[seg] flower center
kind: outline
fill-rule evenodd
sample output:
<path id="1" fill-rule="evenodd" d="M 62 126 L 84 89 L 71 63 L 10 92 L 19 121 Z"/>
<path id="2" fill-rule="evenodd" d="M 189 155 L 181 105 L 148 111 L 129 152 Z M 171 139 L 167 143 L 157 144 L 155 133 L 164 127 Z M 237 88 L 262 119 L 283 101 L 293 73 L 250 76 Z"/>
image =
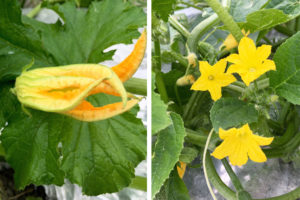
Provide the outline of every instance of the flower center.
<path id="1" fill-rule="evenodd" d="M 213 75 L 209 75 L 208 78 L 208 80 L 214 80 L 214 76 Z"/>
<path id="2" fill-rule="evenodd" d="M 249 72 L 255 72 L 257 70 L 253 67 L 252 66 L 249 70 Z"/>

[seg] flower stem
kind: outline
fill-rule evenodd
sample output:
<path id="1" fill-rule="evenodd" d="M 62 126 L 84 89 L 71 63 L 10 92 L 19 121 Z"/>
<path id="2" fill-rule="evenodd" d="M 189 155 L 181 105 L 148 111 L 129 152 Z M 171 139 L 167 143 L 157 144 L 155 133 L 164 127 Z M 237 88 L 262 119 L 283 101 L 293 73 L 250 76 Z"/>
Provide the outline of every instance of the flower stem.
<path id="1" fill-rule="evenodd" d="M 190 36 L 190 32 L 179 22 L 178 21 L 174 16 L 170 16 L 169 18 L 169 22 L 172 26 L 174 28 L 186 38 L 188 38 Z"/>
<path id="2" fill-rule="evenodd" d="M 127 91 L 132 93 L 135 94 L 146 96 L 147 94 L 147 80 L 145 79 L 136 78 L 132 78 L 130 79 L 124 83 L 124 86 Z"/>
<path id="3" fill-rule="evenodd" d="M 225 26 L 230 32 L 238 42 L 242 39 L 243 35 L 240 28 L 239 27 L 232 17 L 224 7 L 223 9 L 223 7 L 218 0 L 205 0 L 210 7 L 216 12 L 220 19 L 224 24 Z"/>
<path id="4" fill-rule="evenodd" d="M 190 51 L 195 53 L 197 48 L 197 44 L 201 37 L 210 29 L 216 24 L 219 22 L 219 19 L 217 14 L 214 14 L 212 15 L 201 22 L 193 29 L 190 35 L 190 37 L 188 37 L 187 44 L 189 48 Z"/>
<path id="5" fill-rule="evenodd" d="M 206 169 L 206 160 L 207 152 L 210 140 L 214 129 L 211 129 L 211 130 L 208 136 L 205 146 L 203 156 L 203 169 L 206 182 L 207 185 L 211 195 L 212 196 L 214 200 L 218 200 L 217 199 L 213 191 L 209 181 Z"/>
<path id="6" fill-rule="evenodd" d="M 227 86 L 226 87 L 234 91 L 236 91 L 242 93 L 245 91 L 242 87 L 235 85 L 231 84 Z"/>
<path id="7" fill-rule="evenodd" d="M 132 181 L 130 185 L 128 186 L 131 188 L 141 190 L 146 192 L 147 190 L 147 178 L 145 177 L 137 176 L 133 179 L 132 180 Z"/>

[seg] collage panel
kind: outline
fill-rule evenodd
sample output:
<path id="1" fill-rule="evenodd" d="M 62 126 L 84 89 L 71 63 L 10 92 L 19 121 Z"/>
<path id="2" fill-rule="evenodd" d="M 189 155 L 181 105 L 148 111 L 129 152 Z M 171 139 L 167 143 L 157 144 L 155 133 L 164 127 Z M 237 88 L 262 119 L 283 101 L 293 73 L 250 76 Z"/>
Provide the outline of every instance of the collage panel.
<path id="1" fill-rule="evenodd" d="M 299 110 L 300 100 L 300 5 L 298 1 L 256 0 L 152 0 L 152 132 L 152 159 L 151 180 L 152 184 L 151 199 L 158 200 L 177 200 L 266 199 L 295 200 L 300 199 L 300 131 L 300 114 Z"/>
<path id="2" fill-rule="evenodd" d="M 147 36 L 146 26 L 147 20 L 147 0 L 142 0 L 0 0 L 0 153 L 0 200 L 120 200 L 124 199 L 147 200 L 147 129 L 147 65 L 146 58 Z"/>

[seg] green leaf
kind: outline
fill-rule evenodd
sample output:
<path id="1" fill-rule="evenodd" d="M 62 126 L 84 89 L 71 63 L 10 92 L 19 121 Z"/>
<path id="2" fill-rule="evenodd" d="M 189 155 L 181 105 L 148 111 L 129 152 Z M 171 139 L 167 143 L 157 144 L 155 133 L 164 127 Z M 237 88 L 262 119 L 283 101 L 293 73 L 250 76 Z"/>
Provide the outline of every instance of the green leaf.
<path id="1" fill-rule="evenodd" d="M 198 156 L 199 152 L 197 149 L 190 147 L 184 147 L 179 158 L 179 160 L 185 163 L 190 163 Z"/>
<path id="2" fill-rule="evenodd" d="M 23 112 L 20 105 L 18 111 L 12 114 L 12 116 L 7 120 L 9 124 L 5 127 L 1 136 L 1 140 L 6 153 L 6 159 L 13 168 L 15 172 L 14 177 L 15 184 L 17 188 L 23 188 L 27 185 L 33 183 L 37 185 L 46 184 L 51 184 L 62 185 L 64 182 L 64 172 L 59 169 L 59 162 L 58 164 L 59 155 L 57 150 L 60 137 L 61 137 L 60 132 L 63 126 L 63 116 L 31 110 L 32 117 L 30 117 Z"/>
<path id="3" fill-rule="evenodd" d="M 18 106 L 18 102 L 15 96 L 10 92 L 10 88 L 14 87 L 12 82 L 8 82 L 6 83 L 1 83 L 0 88 L 0 107 L 1 105 L 0 114 L 0 129 L 5 126 L 5 124 L 10 117 L 11 117 L 14 112 L 16 112 Z"/>
<path id="4" fill-rule="evenodd" d="M 281 10 L 273 9 L 264 9 L 266 10 L 261 10 L 254 12 L 250 14 L 246 17 L 246 22 L 239 23 L 240 27 L 246 30 L 246 31 L 250 30 L 250 32 L 254 32 L 272 28 L 273 27 L 280 24 L 284 23 L 292 19 L 282 11 Z"/>
<path id="5" fill-rule="evenodd" d="M 160 95 L 154 92 L 152 92 L 152 124 L 152 134 L 155 134 L 162 130 L 171 124 L 171 120 L 168 114 L 167 113 L 167 104 L 166 106 L 162 100 L 161 101 Z"/>
<path id="6" fill-rule="evenodd" d="M 187 187 L 186 186 L 183 181 L 179 176 L 176 169 L 174 169 L 171 173 L 169 179 L 165 182 L 160 191 L 155 197 L 155 200 L 190 200 L 190 198 Z"/>
<path id="7" fill-rule="evenodd" d="M 176 4 L 176 0 L 153 0 L 152 3 L 152 7 L 153 11 L 157 13 L 163 20 L 167 22 L 168 20 L 169 15 L 173 12 Z"/>
<path id="8" fill-rule="evenodd" d="M 300 5 L 298 0 L 283 0 L 285 1 L 279 0 L 271 0 L 266 7 L 267 8 L 272 8 L 281 10 L 286 14 L 290 16 L 291 18 L 295 18 L 300 15 Z"/>
<path id="9" fill-rule="evenodd" d="M 155 145 L 153 158 L 152 161 L 152 199 L 154 196 L 158 192 L 165 181 L 169 176 L 170 173 L 179 159 L 179 156 L 182 149 L 185 135 L 186 135 L 183 122 L 180 115 L 171 112 L 170 116 L 174 124 L 161 131 L 158 135 L 157 141 Z"/>
<path id="10" fill-rule="evenodd" d="M 114 44 L 125 43 L 132 43 L 132 38 L 137 38 L 140 34 L 137 30 L 138 27 L 142 27 L 146 22 L 146 16 L 142 9 L 131 5 L 130 3 L 125 3 L 121 0 L 106 0 L 99 2 L 93 2 L 90 6 L 88 10 L 80 10 L 76 9 L 75 3 L 69 2 L 52 8 L 64 19 L 64 25 L 58 21 L 56 24 L 47 24 L 25 17 L 21 21 L 21 9 L 15 0 L 4 0 L 0 2 L 0 61 L 1 65 L 0 72 L 0 81 L 12 80 L 19 75 L 23 67 L 27 64 L 34 58 L 35 62 L 34 67 L 57 66 L 78 63 L 98 63 L 105 60 L 111 59 L 115 51 L 113 50 L 106 52 L 103 51 Z"/>
<path id="11" fill-rule="evenodd" d="M 278 48 L 274 56 L 274 60 L 276 65 L 276 71 L 270 71 L 270 86 L 273 87 L 278 95 L 286 99 L 290 102 L 294 104 L 300 104 L 300 48 L 299 44 L 300 40 L 300 32 L 290 37 L 290 38 Z"/>
<path id="12" fill-rule="evenodd" d="M 221 99 L 215 102 L 211 109 L 210 113 L 210 117 L 214 130 L 218 132 L 219 128 L 226 129 L 243 125 L 247 123 L 257 122 L 258 118 L 258 113 L 257 111 L 252 104 L 246 104 L 248 103 L 242 101 L 235 98 L 221 98 Z"/>
<path id="13" fill-rule="evenodd" d="M 127 44 L 132 43 L 132 38 L 137 38 L 140 34 L 136 29 L 146 24 L 146 16 L 142 9 L 131 5 L 130 3 L 125 3 L 121 0 L 105 0 L 100 2 L 92 2 L 87 11 L 76 9 L 75 3 L 69 2 L 57 7 L 52 8 L 63 18 L 64 24 L 58 23 L 51 25 L 42 23 L 26 18 L 24 20 L 31 25 L 35 27 L 36 30 L 40 31 L 43 44 L 47 50 L 49 52 L 53 55 L 56 61 L 61 65 L 77 63 L 98 63 L 105 60 L 111 59 L 114 51 L 103 52 L 106 49 L 114 44 L 125 43 Z"/>
<path id="14" fill-rule="evenodd" d="M 63 153 L 62 167 L 65 172 L 68 179 L 72 182 L 81 185 L 85 194 L 92 195 L 96 195 L 104 193 L 109 193 L 118 191 L 122 188 L 128 186 L 134 176 L 134 169 L 141 161 L 145 159 L 146 153 L 146 131 L 140 119 L 135 118 L 138 109 L 134 109 L 123 114 L 109 119 L 96 122 L 82 122 L 69 118 L 66 119 L 65 124 L 62 130 L 63 135 L 62 139 Z M 96 95 L 96 97 L 90 97 L 90 102 L 96 106 L 100 106 L 109 103 L 114 99 L 119 99 L 104 95 Z"/>
<path id="15" fill-rule="evenodd" d="M 0 81 L 11 80 L 15 78 L 20 72 L 23 66 L 29 63 L 34 57 L 35 61 L 35 66 L 48 66 L 54 63 L 50 56 L 49 58 L 46 52 L 43 47 L 38 34 L 32 27 L 23 24 L 21 20 L 21 10 L 17 0 L 2 0 L 0 3 L 0 61 L 1 65 L 0 70 Z"/>
<path id="16" fill-rule="evenodd" d="M 69 179 L 72 183 L 76 183 L 81 186 L 84 193 L 90 195 L 96 195 L 104 193 L 116 192 L 130 184 L 131 180 L 134 176 L 134 169 L 141 161 L 145 159 L 146 151 L 146 131 L 140 119 L 135 118 L 138 109 L 134 109 L 121 115 L 106 120 L 95 122 L 81 122 L 71 118 L 62 115 L 31 110 L 32 117 L 26 116 L 19 106 L 19 110 L 8 119 L 8 126 L 2 131 L 1 140 L 6 152 L 6 158 L 15 171 L 15 179 L 16 187 L 23 188 L 28 184 L 33 183 L 37 185 L 42 184 L 55 184 L 59 185 L 63 184 L 64 178 Z M 96 106 L 106 104 L 113 101 L 119 100 L 119 98 L 106 95 L 97 95 L 88 99 Z"/>
<path id="17" fill-rule="evenodd" d="M 268 0 L 242 0 L 244 1 L 236 0 L 232 0 L 230 5 L 230 9 L 229 11 L 232 16 L 236 22 L 242 22 L 246 21 L 246 16 L 249 14 L 262 8 L 267 1 L 268 3 Z"/>

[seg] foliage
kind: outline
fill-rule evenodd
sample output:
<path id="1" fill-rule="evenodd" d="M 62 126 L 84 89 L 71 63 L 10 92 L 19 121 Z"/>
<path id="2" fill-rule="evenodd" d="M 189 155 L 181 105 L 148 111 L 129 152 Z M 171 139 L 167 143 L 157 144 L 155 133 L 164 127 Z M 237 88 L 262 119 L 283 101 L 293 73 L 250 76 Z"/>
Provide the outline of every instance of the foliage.
<path id="1" fill-rule="evenodd" d="M 34 68 L 64 65 L 78 63 L 96 63 L 113 58 L 114 51 L 104 52 L 110 46 L 121 43 L 129 44 L 133 39 L 140 35 L 136 28 L 144 26 L 146 21 L 145 14 L 142 9 L 120 0 L 107 0 L 91 3 L 87 10 L 77 9 L 73 2 L 68 2 L 47 7 L 58 13 L 61 19 L 54 24 L 46 24 L 21 15 L 21 8 L 16 0 L 5 0 L 0 2 L 0 90 L 1 94 L 0 101 L 2 107 L 0 111 L 0 127 L 5 126 L 1 136 L 1 141 L 6 153 L 5 158 L 15 171 L 14 175 L 16 187 L 21 189 L 30 184 L 51 184 L 62 185 L 65 178 L 81 186 L 84 193 L 90 195 L 115 192 L 129 185 L 134 175 L 134 168 L 146 157 L 146 131 L 140 119 L 136 118 L 138 108 L 133 109 L 121 115 L 105 120 L 94 122 L 82 122 L 63 115 L 39 111 L 26 108 L 31 116 L 26 114 L 14 95 L 9 90 L 13 88 L 15 78 L 20 74 L 24 66 L 34 59 Z M 90 96 L 88 100 L 95 106 L 100 106 L 119 101 L 118 97 L 101 94 Z"/>
<path id="2" fill-rule="evenodd" d="M 182 119 L 186 133 L 184 140 L 184 147 L 179 158 L 173 154 L 172 167 L 170 162 L 166 171 L 166 161 L 162 158 L 159 162 L 155 157 L 163 137 L 167 137 L 166 129 L 156 133 L 153 137 L 154 158 L 152 165 L 154 169 L 162 169 L 163 176 L 159 182 L 156 173 L 152 174 L 154 194 L 160 189 L 155 198 L 184 199 L 189 199 L 188 194 L 183 190 L 174 186 L 174 173 L 178 160 L 190 163 L 197 159 L 204 162 L 201 155 L 205 146 L 209 148 L 206 154 L 206 168 L 209 180 L 226 199 L 235 199 L 237 195 L 241 198 L 250 198 L 250 196 L 239 182 L 238 178 L 229 165 L 222 161 L 236 190 L 229 188 L 223 183 L 214 167 L 210 153 L 214 151 L 221 141 L 218 137 L 219 128 L 226 130 L 233 128 L 239 128 L 248 124 L 255 135 L 255 139 L 260 138 L 263 145 L 268 145 L 274 136 L 273 143 L 267 148 L 262 148 L 261 159 L 265 154 L 268 159 L 275 158 L 281 158 L 288 162 L 292 162 L 296 166 L 299 161 L 299 152 L 295 149 L 299 148 L 298 133 L 299 126 L 298 119 L 299 92 L 298 79 L 299 54 L 298 50 L 300 23 L 299 25 L 300 3 L 294 0 L 282 1 L 273 0 L 269 1 L 247 0 L 243 1 L 233 0 L 223 8 L 217 0 L 208 0 L 202 1 L 184 0 L 186 1 L 168 2 L 164 6 L 170 9 L 164 14 L 172 16 L 167 18 L 160 15 L 161 9 L 154 7 L 152 15 L 155 19 L 152 27 L 154 46 L 152 53 L 156 92 L 162 97 L 164 104 L 164 109 L 152 108 L 152 114 L 158 122 L 157 113 L 163 118 L 170 111 L 177 113 Z M 203 65 L 204 61 L 213 66 L 225 58 L 228 63 L 225 70 L 219 70 L 221 74 L 226 73 L 232 73 L 237 80 L 228 85 L 218 73 L 207 71 Z M 216 101 L 210 97 L 210 93 L 218 90 L 209 82 L 215 78 L 221 78 L 218 83 L 226 85 L 222 89 L 221 98 Z M 222 44 L 228 34 L 229 29 L 236 47 L 229 50 L 224 48 Z M 285 199 L 300 198 L 299 188 L 291 192 L 276 198 Z M 191 91 L 192 82 L 181 82 L 186 77 L 192 77 L 203 91 Z M 201 11 L 190 16 L 187 12 L 182 11 L 177 15 L 176 10 L 192 7 Z M 239 154 L 238 148 L 227 148 L 229 154 L 236 150 Z M 250 34 L 243 42 L 239 43 L 244 34 Z M 248 69 L 248 63 L 252 63 L 254 68 Z M 225 157 L 223 150 L 219 150 L 221 157 Z M 260 64 L 265 65 L 265 71 L 261 70 Z M 224 143 L 233 144 L 224 140 L 227 133 L 223 135 Z M 240 61 L 244 59 L 250 59 L 244 64 Z M 207 139 L 212 137 L 210 143 L 206 144 Z M 276 66 L 276 71 L 266 72 L 275 69 L 274 62 Z M 252 71 L 256 71 L 256 75 L 251 75 Z M 249 149 L 258 149 L 252 145 Z M 212 89 L 206 92 L 209 85 Z M 235 48 L 242 43 L 247 44 Z M 199 81 L 201 76 L 204 81 Z M 237 131 L 237 135 L 241 134 Z"/>

